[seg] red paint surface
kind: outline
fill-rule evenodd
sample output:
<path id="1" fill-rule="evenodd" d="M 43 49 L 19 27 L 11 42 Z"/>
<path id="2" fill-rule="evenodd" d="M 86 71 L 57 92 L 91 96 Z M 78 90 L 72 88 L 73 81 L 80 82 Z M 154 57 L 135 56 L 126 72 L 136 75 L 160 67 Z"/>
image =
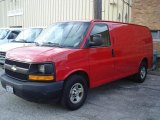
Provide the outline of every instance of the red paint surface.
<path id="1" fill-rule="evenodd" d="M 115 22 L 92 20 L 90 27 L 87 32 L 85 37 L 81 44 L 79 49 L 60 48 L 44 47 L 33 47 L 19 48 L 12 50 L 7 53 L 7 58 L 27 62 L 54 62 L 56 66 L 56 80 L 65 80 L 68 76 L 77 71 L 82 71 L 89 75 L 90 88 L 95 87 L 111 81 L 115 80 L 132 75 L 138 72 L 139 65 L 144 58 L 146 58 L 148 62 L 148 67 L 152 67 L 153 47 L 152 38 L 149 29 L 145 27 L 131 24 L 126 24 Z M 110 34 L 111 45 L 110 47 L 92 48 L 84 48 L 84 45 L 95 23 L 99 22 L 105 23 L 108 25 Z M 114 58 L 112 55 L 112 48 L 116 52 Z"/>

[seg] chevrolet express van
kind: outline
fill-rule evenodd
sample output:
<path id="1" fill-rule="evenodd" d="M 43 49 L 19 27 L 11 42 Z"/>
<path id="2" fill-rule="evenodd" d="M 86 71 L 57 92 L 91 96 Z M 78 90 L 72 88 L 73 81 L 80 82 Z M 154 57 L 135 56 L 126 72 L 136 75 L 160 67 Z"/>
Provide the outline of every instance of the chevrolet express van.
<path id="1" fill-rule="evenodd" d="M 5 63 L 5 73 L 1 77 L 1 83 L 4 88 L 9 92 L 13 93 L 18 96 L 27 100 L 34 101 L 38 101 L 49 100 L 53 99 L 60 98 L 62 104 L 69 109 L 74 110 L 80 108 L 86 100 L 87 94 L 88 89 L 96 87 L 110 82 L 116 80 L 130 76 L 134 76 L 134 80 L 140 83 L 144 82 L 147 74 L 147 69 L 152 66 L 153 51 L 153 47 L 151 33 L 147 27 L 131 24 L 122 23 L 116 22 L 112 22 L 97 20 L 93 20 L 91 21 L 82 21 L 60 22 L 54 24 L 48 27 L 36 40 L 37 46 L 33 47 L 17 48 L 7 52 Z"/>
<path id="2" fill-rule="evenodd" d="M 0 28 L 0 45 L 11 42 L 13 40 L 14 40 L 23 29 L 21 28 Z"/>
<path id="3" fill-rule="evenodd" d="M 20 47 L 33 46 L 35 45 L 34 41 L 39 35 L 43 30 L 43 28 L 39 27 L 35 27 L 37 28 L 28 28 L 22 31 L 17 37 L 17 38 L 9 43 L 4 44 L 0 45 L 0 64 L 4 64 L 5 60 L 5 58 L 6 52 L 12 49 Z"/>

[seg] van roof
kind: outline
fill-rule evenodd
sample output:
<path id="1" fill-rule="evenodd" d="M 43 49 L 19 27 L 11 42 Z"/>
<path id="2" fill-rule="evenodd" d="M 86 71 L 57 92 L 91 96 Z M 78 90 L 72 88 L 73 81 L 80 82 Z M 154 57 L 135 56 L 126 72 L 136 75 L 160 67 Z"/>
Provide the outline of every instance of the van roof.
<path id="1" fill-rule="evenodd" d="M 95 20 L 91 20 L 91 22 L 106 22 L 111 23 L 124 24 L 133 25 L 137 26 L 146 27 L 146 26 L 141 25 L 132 23 L 127 23 L 115 21 L 109 21 L 105 20 L 93 19 Z M 148 28 L 149 27 L 147 27 L 147 28 Z"/>
<path id="2" fill-rule="evenodd" d="M 0 28 L 0 29 L 4 29 L 13 30 L 20 30 L 20 31 L 25 29 L 23 28 Z"/>
<path id="3" fill-rule="evenodd" d="M 59 22 L 104 22 L 111 23 L 124 24 L 132 25 L 144 27 L 149 28 L 145 26 L 132 23 L 127 23 L 115 21 L 102 20 L 98 19 L 93 19 L 91 20 L 74 20 L 62 21 Z"/>
<path id="4" fill-rule="evenodd" d="M 36 27 L 27 27 L 31 29 L 33 28 L 34 29 L 42 28 L 40 29 L 45 29 L 47 27 L 45 26 L 38 26 Z"/>

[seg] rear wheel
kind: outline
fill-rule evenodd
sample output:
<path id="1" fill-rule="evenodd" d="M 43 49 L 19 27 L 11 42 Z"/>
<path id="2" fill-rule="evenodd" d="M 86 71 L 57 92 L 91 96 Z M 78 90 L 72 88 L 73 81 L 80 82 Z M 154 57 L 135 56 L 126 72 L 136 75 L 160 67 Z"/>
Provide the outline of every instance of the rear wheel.
<path id="1" fill-rule="evenodd" d="M 143 83 L 145 81 L 147 74 L 147 63 L 144 61 L 143 61 L 140 66 L 139 69 L 138 73 L 135 75 L 134 80 L 139 83 Z"/>
<path id="2" fill-rule="evenodd" d="M 71 75 L 73 76 L 69 77 L 64 87 L 63 93 L 61 101 L 62 105 L 71 110 L 75 110 L 79 108 L 83 105 L 85 101 L 87 96 L 88 88 L 87 83 L 83 76 L 77 75 Z"/>

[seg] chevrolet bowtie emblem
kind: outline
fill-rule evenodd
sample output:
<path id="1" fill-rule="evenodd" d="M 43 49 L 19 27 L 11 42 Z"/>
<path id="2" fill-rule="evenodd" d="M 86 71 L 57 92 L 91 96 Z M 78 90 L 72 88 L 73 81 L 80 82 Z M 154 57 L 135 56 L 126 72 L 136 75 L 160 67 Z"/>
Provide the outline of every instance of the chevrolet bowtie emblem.
<path id="1" fill-rule="evenodd" d="M 17 70 L 16 65 L 12 65 L 11 70 L 14 72 Z"/>

